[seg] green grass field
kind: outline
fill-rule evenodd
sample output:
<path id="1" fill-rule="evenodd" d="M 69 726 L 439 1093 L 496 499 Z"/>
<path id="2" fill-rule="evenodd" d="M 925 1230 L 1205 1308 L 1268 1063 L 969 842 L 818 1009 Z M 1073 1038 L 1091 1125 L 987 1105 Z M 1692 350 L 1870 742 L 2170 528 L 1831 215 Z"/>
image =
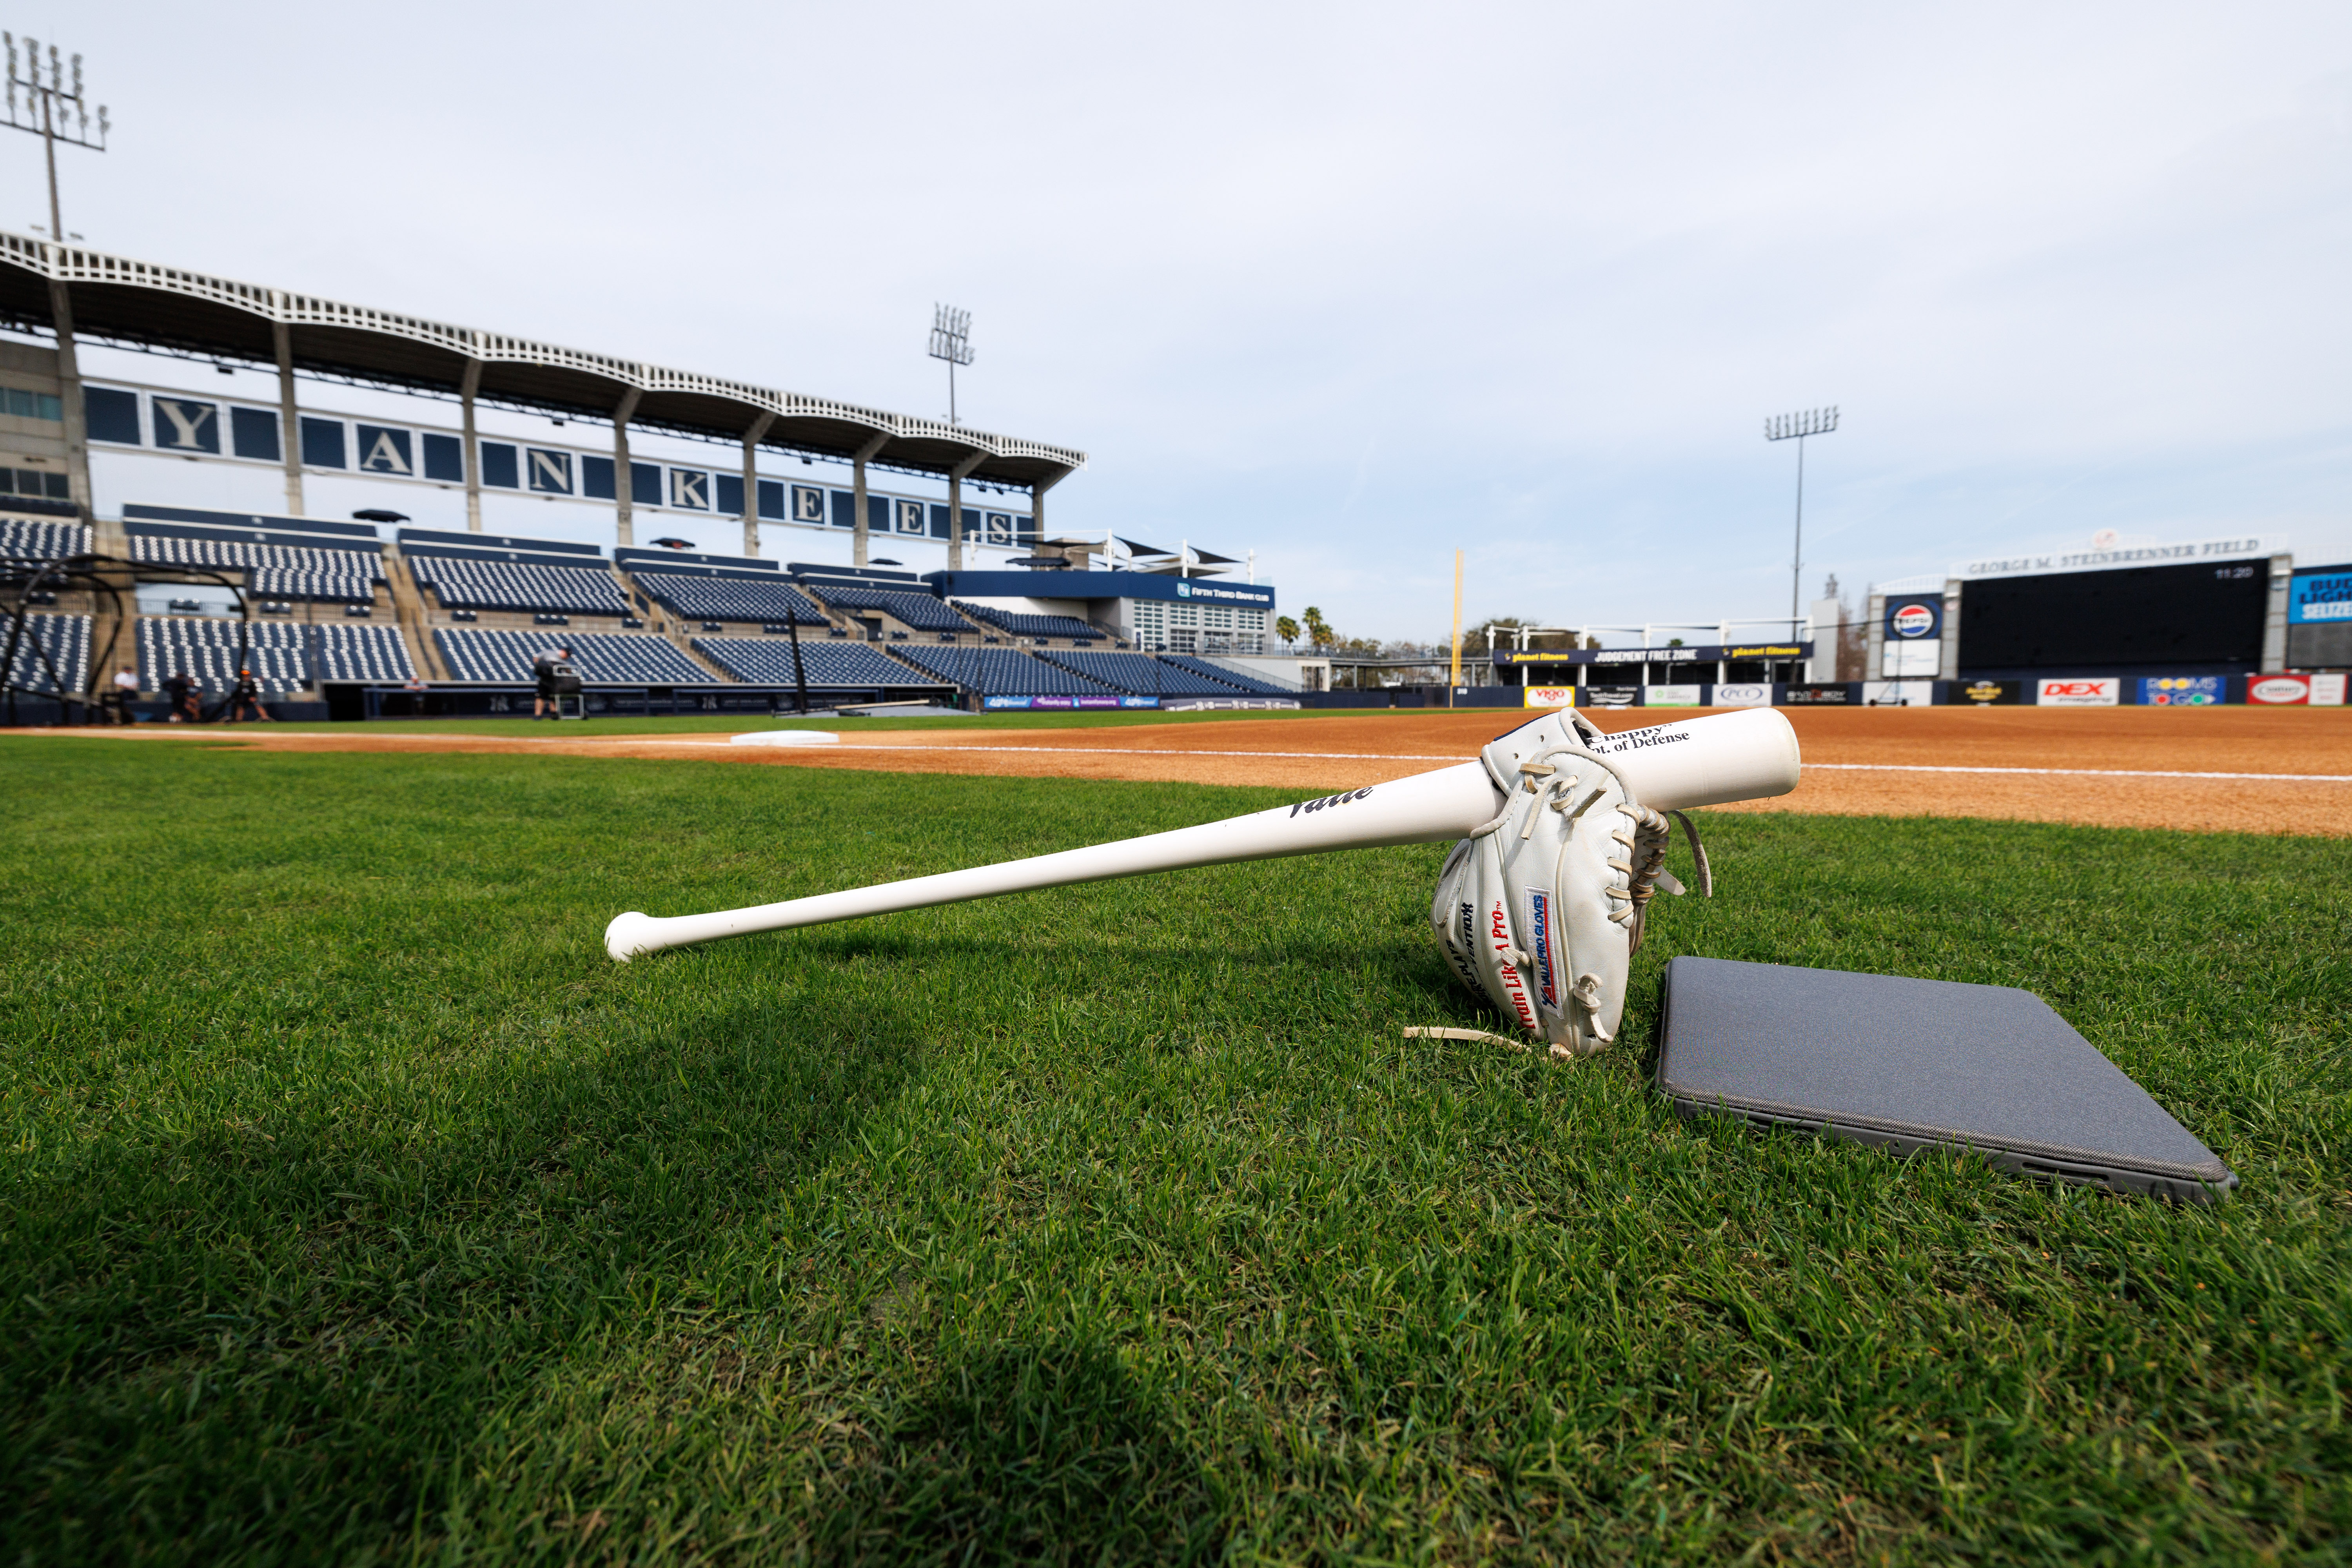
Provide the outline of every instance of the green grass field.
<path id="1" fill-rule="evenodd" d="M 0 1079 L 7 1177 L 0 1304 L 0 1553 L 11 1563 L 1044 1561 L 2342 1562 L 2352 1530 L 2347 1348 L 2352 1331 L 2352 987 L 2345 844 L 1978 823 L 1715 816 L 1721 897 L 1663 905 L 1637 968 L 1625 1047 L 1573 1067 L 1475 1045 L 1402 1040 L 1402 1025 L 1493 1021 L 1449 980 L 1424 923 L 1437 847 L 1202 870 L 761 937 L 612 965 L 598 941 L 612 913 L 719 908 L 1129 836 L 1274 804 L 1273 792 L 612 761 L 327 755 L 0 740 L 9 817 Z M 1678 1121 L 1646 1085 L 1660 966 L 1676 952 L 2021 984 L 2040 991 L 2242 1173 L 2241 1195 L 2211 1210 L 2032 1186 L 1977 1164 Z"/>

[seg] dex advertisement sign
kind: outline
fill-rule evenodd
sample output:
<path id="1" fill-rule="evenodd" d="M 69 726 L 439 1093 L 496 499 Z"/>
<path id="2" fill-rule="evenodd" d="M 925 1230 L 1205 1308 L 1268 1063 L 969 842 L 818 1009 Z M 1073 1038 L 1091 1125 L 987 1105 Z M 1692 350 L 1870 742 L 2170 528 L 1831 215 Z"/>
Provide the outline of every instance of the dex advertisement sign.
<path id="1" fill-rule="evenodd" d="M 2121 681 L 2119 678 L 2055 678 L 2038 680 L 2035 701 L 2040 705 L 2101 707 L 2119 705 Z"/>

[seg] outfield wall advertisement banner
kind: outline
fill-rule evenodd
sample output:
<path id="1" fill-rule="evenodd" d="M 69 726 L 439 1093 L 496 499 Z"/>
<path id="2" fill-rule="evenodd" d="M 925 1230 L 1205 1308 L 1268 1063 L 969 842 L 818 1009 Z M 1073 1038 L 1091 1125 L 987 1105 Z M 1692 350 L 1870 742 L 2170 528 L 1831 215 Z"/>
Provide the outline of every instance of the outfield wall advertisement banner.
<path id="1" fill-rule="evenodd" d="M 2138 700 L 2143 706 L 2206 706 L 2221 704 L 2226 697 L 2226 678 L 2218 676 L 2144 678 L 2138 681 Z"/>
<path id="2" fill-rule="evenodd" d="M 1523 690 L 1523 706 L 1531 709 L 1556 709 L 1575 706 L 1577 689 L 1572 687 L 1549 686 L 1529 686 Z"/>
<path id="3" fill-rule="evenodd" d="M 1092 695 L 1040 695 L 1034 696 L 989 695 L 982 700 L 987 710 L 1157 709 L 1162 701 L 1158 696 L 1120 696 L 1096 694 Z"/>
<path id="4" fill-rule="evenodd" d="M 1630 686 L 1606 686 L 1582 688 L 1583 705 L 1600 707 L 1628 707 L 1637 705 L 1641 700 L 1643 688 Z"/>
<path id="5" fill-rule="evenodd" d="M 2262 705 L 2344 705 L 2347 694 L 2347 675 L 2340 674 L 2278 675 L 2253 678 L 2248 682 L 2247 701 Z"/>
<path id="6" fill-rule="evenodd" d="M 2016 679 L 1995 680 L 1980 679 L 1955 687 L 1954 702 L 1961 701 L 1979 706 L 2021 704 L 2023 700 L 2023 682 Z"/>
<path id="7" fill-rule="evenodd" d="M 1659 707 L 1696 707 L 1700 703 L 1702 688 L 1696 684 L 1664 685 L 1653 684 L 1644 689 L 1643 701 L 1645 706 Z"/>
<path id="8" fill-rule="evenodd" d="M 1928 680 L 1881 680 L 1864 683 L 1864 703 L 1868 706 L 1928 706 L 1933 704 L 1935 682 Z"/>
<path id="9" fill-rule="evenodd" d="M 1811 685 L 1790 685 L 1786 688 L 1782 699 L 1784 705 L 1801 706 L 1832 705 L 1840 706 L 1850 705 L 1853 700 L 1850 686 L 1843 683 Z"/>
<path id="10" fill-rule="evenodd" d="M 2036 702 L 2040 705 L 2074 706 L 2117 706 L 2120 701 L 2121 679 L 2117 678 L 2054 678 L 2040 679 L 2036 684 Z"/>
<path id="11" fill-rule="evenodd" d="M 1711 705 L 1718 707 L 1760 707 L 1772 705 L 1772 686 L 1763 683 L 1724 683 L 1714 686 Z"/>

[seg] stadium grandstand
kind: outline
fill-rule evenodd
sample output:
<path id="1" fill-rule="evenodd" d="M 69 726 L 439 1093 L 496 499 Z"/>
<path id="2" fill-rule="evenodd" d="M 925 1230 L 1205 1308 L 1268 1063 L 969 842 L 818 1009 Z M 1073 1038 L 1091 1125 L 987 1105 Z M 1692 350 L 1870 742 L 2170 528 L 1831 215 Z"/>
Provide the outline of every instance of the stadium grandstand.
<path id="1" fill-rule="evenodd" d="M 91 530 L 77 522 L 0 516 L 0 560 L 46 562 L 89 553 L 91 547 Z"/>
<path id="2" fill-rule="evenodd" d="M 562 613 L 623 616 L 632 608 L 609 570 L 597 567 L 473 558 L 455 553 L 410 550 L 404 555 L 420 587 L 430 590 L 442 608 L 535 613 Z"/>
<path id="3" fill-rule="evenodd" d="M 7 667 L 6 682 L 9 687 L 53 695 L 87 690 L 90 671 L 92 621 L 89 616 L 68 614 L 26 614 L 19 628 L 16 616 L 0 612 L 0 651 L 15 648 Z"/>
<path id="4" fill-rule="evenodd" d="M 432 637 L 454 679 L 470 682 L 523 683 L 532 679 L 532 661 L 542 651 L 569 647 L 586 683 L 662 686 L 709 684 L 715 678 L 664 637 L 632 633 L 561 633 L 453 627 L 434 629 Z"/>
<path id="5" fill-rule="evenodd" d="M 418 671 L 405 642 L 396 627 L 347 623 L 322 623 L 309 628 L 313 684 L 403 682 L 415 679 Z"/>
<path id="6" fill-rule="evenodd" d="M 655 600 L 685 620 L 757 623 L 782 626 L 786 623 L 827 629 L 832 624 L 821 607 L 793 584 L 772 575 L 761 581 L 752 574 L 701 574 L 627 567 L 630 578 Z"/>
<path id="7" fill-rule="evenodd" d="M 849 688 L 866 689 L 921 687 L 942 689 L 951 682 L 908 667 L 874 646 L 863 643 L 804 641 L 800 646 L 801 668 L 810 688 Z M 793 645 L 784 639 L 725 637 L 694 638 L 692 647 L 731 678 L 742 682 L 790 686 L 795 683 Z"/>
<path id="8" fill-rule="evenodd" d="M 1161 662 L 1255 695 L 1278 696 L 1296 696 L 1297 689 L 1279 685 L 1224 664 L 1215 664 L 1202 658 L 1182 654 L 1160 655 Z"/>
<path id="9" fill-rule="evenodd" d="M 973 634 L 973 626 L 949 609 L 945 604 L 927 593 L 882 589 L 821 580 L 807 583 L 808 591 L 829 608 L 855 617 L 861 612 L 878 612 L 896 620 L 911 631 L 955 636 Z"/>
<path id="10" fill-rule="evenodd" d="M 937 679 L 980 696 L 1118 695 L 1116 689 L 1017 649 L 980 647 L 940 647 L 930 644 L 892 647 L 891 656 L 908 662 Z"/>
<path id="11" fill-rule="evenodd" d="M 376 714 L 387 691 L 445 690 L 430 713 L 509 713 L 538 647 L 566 641 L 584 671 L 588 711 L 688 700 L 709 711 L 793 701 L 788 628 L 804 638 L 801 670 L 826 690 L 961 688 L 967 695 L 1135 695 L 1030 654 L 1050 647 L 1256 655 L 1275 597 L 1224 555 L 1046 534 L 1045 494 L 1087 461 L 1075 449 L 569 349 L 0 233 L 0 311 L 18 342 L 0 437 L 0 561 L 90 555 L 128 563 L 130 582 L 85 575 L 9 606 L 62 616 L 88 611 L 78 677 L 93 691 L 89 646 L 119 646 L 150 671 L 168 659 L 209 684 L 228 678 L 241 636 L 266 691 L 345 717 Z M 217 368 L 232 378 L 79 374 L 76 339 Z M 1148 696 L 1251 690 L 1211 669 L 1136 666 L 1128 682 Z M 846 562 L 785 563 L 762 554 L 763 529 L 802 528 L 835 542 Z M 645 513 L 700 542 L 691 524 L 724 518 L 743 530 L 740 557 L 672 536 L 635 544 Z M 312 403 L 319 384 L 370 388 L 368 413 Z M 887 553 L 929 551 L 943 572 L 868 556 L 873 534 Z M 920 494 L 876 488 L 892 474 L 923 481 Z M 152 479 L 164 488 L 128 501 L 119 492 Z M 961 672 L 930 656 L 971 652 Z M 516 525 L 569 538 L 509 535 Z"/>
<path id="12" fill-rule="evenodd" d="M 1239 685 L 1224 682 L 1143 653 L 1073 650 L 1039 650 L 1035 657 L 1119 692 L 1138 696 L 1234 696 L 1243 691 Z"/>
<path id="13" fill-rule="evenodd" d="M 187 674 L 208 690 L 224 691 L 236 681 L 239 667 L 251 669 L 257 685 L 263 693 L 278 697 L 312 685 L 303 626 L 281 622 L 242 623 L 234 619 L 197 616 L 140 616 L 134 626 L 141 688 L 159 691 L 165 678 L 174 673 Z"/>
<path id="14" fill-rule="evenodd" d="M 1105 639 L 1108 635 L 1085 620 L 1066 615 L 1036 614 L 1011 611 L 993 606 L 958 600 L 950 602 L 958 613 L 1011 636 L 1031 638 L 1061 638 L 1087 641 Z"/>
<path id="15" fill-rule="evenodd" d="M 138 533 L 130 537 L 130 559 L 136 564 L 233 570 L 261 574 L 248 579 L 255 592 L 271 596 L 370 601 L 383 575 L 380 556 L 350 550 L 330 550 Z"/>
<path id="16" fill-rule="evenodd" d="M 863 566 L 872 533 L 943 543 L 950 570 L 961 567 L 967 549 L 1021 552 L 1042 536 L 1045 491 L 1086 464 L 1086 453 L 1051 444 L 542 342 L 117 256 L 27 235 L 0 233 L 0 314 L 16 327 L 53 335 L 60 352 L 12 392 L 40 412 L 10 424 L 57 426 L 53 431 L 8 435 L 0 461 L 18 489 L 29 477 L 44 505 L 69 504 L 99 518 L 101 552 L 117 552 L 106 500 L 93 491 L 91 453 L 166 454 L 282 485 L 288 514 L 314 510 L 305 491 L 340 475 L 415 488 L 421 501 L 446 488 L 461 493 L 467 531 L 483 531 L 485 507 L 518 512 L 525 500 L 604 509 L 621 547 L 632 546 L 639 510 L 738 519 L 747 555 L 757 556 L 762 525 L 839 531 Z M 83 381 L 71 350 L 78 338 L 275 374 L 279 397 L 253 400 L 216 391 Z M 415 398 L 419 416 L 371 418 L 297 405 L 297 377 L 361 385 Z M 477 426 L 483 407 L 610 426 L 602 448 L 496 438 Z M 641 461 L 632 448 L 633 430 L 734 449 L 740 461 Z M 945 487 L 946 498 L 874 494 L 868 483 L 875 470 L 913 476 Z M 808 482 L 807 464 L 845 466 L 845 488 Z M 63 415 L 81 404 L 88 446 L 65 441 Z M 789 473 L 761 474 L 761 459 L 780 455 L 798 461 Z M 971 508 L 966 489 L 1024 500 Z M 67 498 L 51 500 L 50 465 L 65 469 Z M 454 422 L 425 413 L 437 404 L 456 404 Z"/>

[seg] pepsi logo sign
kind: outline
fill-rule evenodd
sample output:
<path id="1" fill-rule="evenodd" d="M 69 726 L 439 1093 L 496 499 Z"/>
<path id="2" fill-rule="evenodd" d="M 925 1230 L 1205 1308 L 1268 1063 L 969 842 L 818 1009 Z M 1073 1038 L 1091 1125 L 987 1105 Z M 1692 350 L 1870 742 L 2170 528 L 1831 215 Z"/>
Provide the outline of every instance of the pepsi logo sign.
<path id="1" fill-rule="evenodd" d="M 1927 605 L 1915 603 L 1899 607 L 1893 615 L 1890 624 L 1897 636 L 1907 638 L 1916 638 L 1927 635 L 1934 628 L 1935 615 Z"/>

